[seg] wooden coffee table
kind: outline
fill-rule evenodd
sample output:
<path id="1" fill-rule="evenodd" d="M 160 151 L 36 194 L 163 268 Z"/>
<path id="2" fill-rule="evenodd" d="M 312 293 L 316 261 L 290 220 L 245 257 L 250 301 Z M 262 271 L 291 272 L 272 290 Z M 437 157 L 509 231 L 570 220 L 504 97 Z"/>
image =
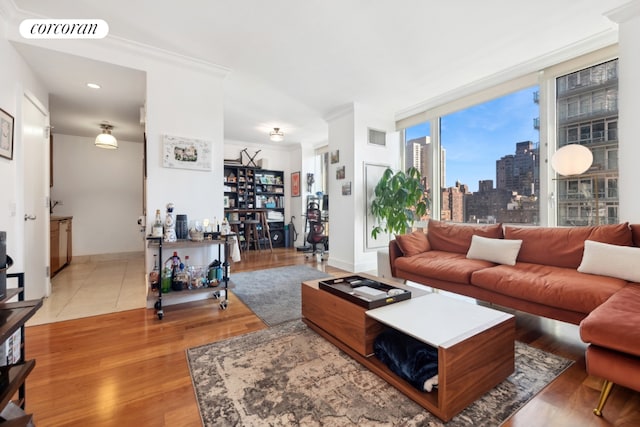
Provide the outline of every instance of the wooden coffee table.
<path id="1" fill-rule="evenodd" d="M 393 286 L 411 290 L 412 299 L 371 310 L 366 309 L 319 288 L 318 280 L 302 282 L 302 310 L 303 320 L 308 326 L 442 420 L 447 421 L 510 375 L 514 369 L 515 318 L 509 314 L 436 293 L 429 293 L 372 276 L 358 274 Z M 396 329 L 438 348 L 438 366 L 439 384 L 438 389 L 431 392 L 421 392 L 392 372 L 373 355 L 373 340 L 386 328 Z"/>

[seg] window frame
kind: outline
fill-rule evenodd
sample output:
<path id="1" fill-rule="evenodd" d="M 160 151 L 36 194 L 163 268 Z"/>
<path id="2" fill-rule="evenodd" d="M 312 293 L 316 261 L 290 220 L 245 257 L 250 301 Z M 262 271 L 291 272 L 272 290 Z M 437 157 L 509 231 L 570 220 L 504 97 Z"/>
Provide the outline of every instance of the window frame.
<path id="1" fill-rule="evenodd" d="M 618 44 L 613 44 L 551 65 L 547 64 L 538 71 L 530 72 L 514 77 L 505 77 L 503 81 L 497 81 L 492 85 L 486 79 L 467 86 L 462 91 L 441 96 L 442 102 L 434 101 L 432 105 L 426 104 L 425 108 L 397 120 L 395 130 L 402 131 L 409 127 L 422 123 L 429 122 L 431 131 L 431 159 L 433 160 L 431 182 L 434 188 L 441 188 L 442 184 L 439 179 L 440 161 L 439 156 L 434 156 L 433 152 L 441 152 L 440 123 L 441 117 L 534 85 L 539 86 L 540 130 L 539 152 L 540 160 L 539 172 L 540 186 L 540 215 L 539 222 L 541 226 L 557 226 L 558 218 L 555 197 L 559 190 L 558 184 L 555 180 L 555 174 L 550 165 L 550 155 L 556 151 L 558 146 L 556 106 L 556 79 L 563 76 L 618 58 Z M 441 202 L 440 191 L 432 191 L 432 217 L 439 220 Z M 617 135 L 617 121 L 608 121 L 605 117 L 605 140 L 609 137 L 609 123 L 615 123 L 614 129 Z M 607 109 L 608 98 L 605 91 L 603 108 Z M 403 148 L 400 154 L 404 169 L 404 144 L 400 144 Z M 580 139 L 580 128 L 576 127 L 576 138 Z M 612 70 L 605 67 L 604 72 L 608 77 Z M 590 109 L 594 109 L 594 100 L 590 99 Z M 591 136 L 593 137 L 593 122 L 591 122 Z M 580 79 L 577 78 L 575 84 L 580 85 Z"/>

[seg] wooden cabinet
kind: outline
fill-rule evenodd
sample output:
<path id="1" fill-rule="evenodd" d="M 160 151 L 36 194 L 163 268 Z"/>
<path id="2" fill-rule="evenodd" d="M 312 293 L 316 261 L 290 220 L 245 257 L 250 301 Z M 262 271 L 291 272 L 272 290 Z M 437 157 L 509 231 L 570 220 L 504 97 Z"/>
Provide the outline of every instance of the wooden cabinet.
<path id="1" fill-rule="evenodd" d="M 72 258 L 72 217 L 51 217 L 50 228 L 50 258 L 51 278 L 64 267 L 70 263 Z"/>
<path id="2" fill-rule="evenodd" d="M 26 396 L 25 385 L 25 380 L 35 365 L 35 360 L 26 360 L 24 348 L 25 344 L 24 324 L 42 305 L 43 299 L 24 301 L 24 273 L 17 274 L 7 274 L 8 279 L 14 277 L 18 279 L 18 288 L 7 289 L 7 297 L 0 302 L 0 316 L 6 320 L 0 327 L 0 342 L 15 347 L 11 342 L 16 332 L 20 329 L 19 356 L 15 357 L 5 366 L 0 367 L 0 408 L 5 408 L 13 398 L 18 398 L 12 401 L 15 405 L 24 409 Z M 32 415 L 25 415 L 18 418 L 0 422 L 0 426 L 27 426 L 31 421 Z M 17 295 L 18 302 L 5 302 Z"/>
<path id="3" fill-rule="evenodd" d="M 50 259 L 51 277 L 61 268 L 60 264 L 59 253 L 59 236 L 60 232 L 59 221 L 55 220 L 50 220 Z"/>

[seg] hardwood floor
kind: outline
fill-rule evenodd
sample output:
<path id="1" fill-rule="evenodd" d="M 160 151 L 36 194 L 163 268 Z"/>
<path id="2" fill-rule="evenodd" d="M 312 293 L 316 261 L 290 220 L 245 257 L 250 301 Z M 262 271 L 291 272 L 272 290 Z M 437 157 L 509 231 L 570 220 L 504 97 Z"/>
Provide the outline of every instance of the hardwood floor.
<path id="1" fill-rule="evenodd" d="M 26 327 L 26 358 L 36 358 L 36 367 L 27 380 L 27 411 L 34 414 L 35 425 L 40 426 L 197 426 L 201 424 L 185 356 L 187 348 L 267 328 L 241 301 L 230 294 L 229 309 L 221 311 L 214 299 L 166 307 L 164 320 L 159 321 L 152 310 L 139 309 L 81 319 Z M 595 417 L 591 412 L 599 396 L 599 381 L 586 375 L 584 361 L 584 344 L 580 341 L 576 326 L 518 313 L 516 338 L 538 348 L 572 359 L 577 362 L 507 422 L 505 426 L 640 426 L 640 393 L 615 386 L 602 418 Z M 332 274 L 342 271 L 306 258 L 294 250 L 276 249 L 272 252 L 243 252 L 243 261 L 232 266 L 232 272 L 246 271 L 298 264 L 307 264 Z"/>

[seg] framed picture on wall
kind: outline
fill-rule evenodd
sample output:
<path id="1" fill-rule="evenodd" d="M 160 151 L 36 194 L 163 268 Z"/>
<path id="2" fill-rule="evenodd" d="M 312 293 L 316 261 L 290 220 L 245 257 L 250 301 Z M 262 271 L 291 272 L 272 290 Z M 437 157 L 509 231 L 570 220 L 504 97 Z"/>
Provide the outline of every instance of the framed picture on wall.
<path id="1" fill-rule="evenodd" d="M 347 195 L 351 195 L 351 181 L 350 181 L 343 184 L 342 185 L 342 195 L 347 196 Z"/>
<path id="2" fill-rule="evenodd" d="M 178 168 L 205 171 L 210 171 L 212 168 L 212 143 L 208 141 L 167 135 L 163 135 L 163 167 L 170 168 Z"/>
<path id="3" fill-rule="evenodd" d="M 0 109 L 0 156 L 12 160 L 13 151 L 14 117 L 2 109 Z"/>
<path id="4" fill-rule="evenodd" d="M 298 197 L 301 195 L 300 192 L 300 173 L 299 171 L 291 174 L 291 196 L 294 197 Z"/>
<path id="5" fill-rule="evenodd" d="M 334 150 L 336 151 L 332 151 L 330 155 L 330 162 L 331 164 L 335 164 L 339 162 L 339 150 Z"/>

